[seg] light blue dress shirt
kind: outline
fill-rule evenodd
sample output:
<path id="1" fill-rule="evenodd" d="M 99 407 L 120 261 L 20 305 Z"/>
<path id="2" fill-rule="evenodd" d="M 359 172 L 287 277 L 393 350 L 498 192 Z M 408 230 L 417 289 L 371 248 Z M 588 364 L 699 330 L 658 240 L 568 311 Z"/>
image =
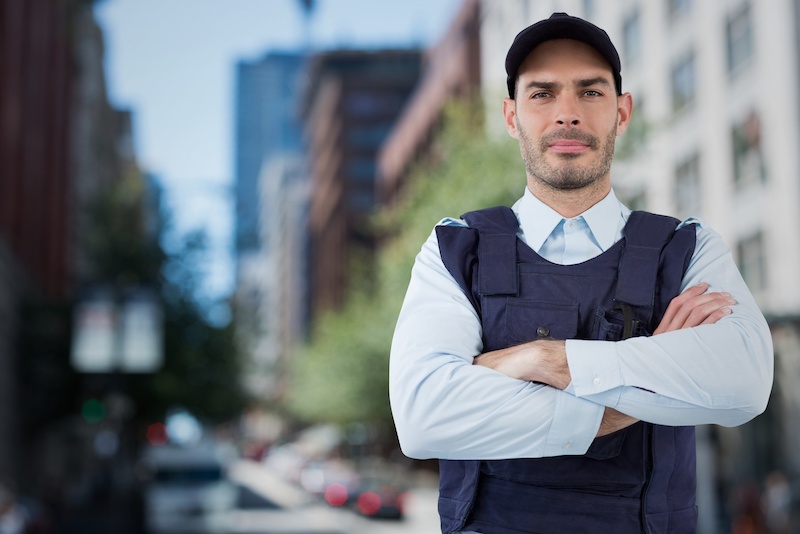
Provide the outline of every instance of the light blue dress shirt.
<path id="1" fill-rule="evenodd" d="M 466 296 L 442 263 L 434 231 L 418 255 L 397 324 L 390 355 L 390 401 L 403 453 L 413 458 L 496 459 L 585 454 L 597 432 L 606 406 L 645 421 L 674 426 L 712 423 L 728 426 L 740 425 L 765 410 L 773 379 L 773 351 L 769 328 L 719 235 L 694 218 L 697 231 L 697 245 L 680 290 L 707 281 L 710 291 L 728 291 L 736 301 L 731 314 L 714 324 L 617 342 L 589 340 L 567 340 L 566 350 L 572 381 L 566 390 L 515 379 L 472 362 L 482 351 L 480 319 Z M 621 204 L 612 191 L 601 201 L 575 219 L 565 219 L 526 190 L 524 196 L 512 207 L 520 222 L 519 237 L 547 260 L 561 264 L 576 264 L 601 254 L 621 238 L 630 210 Z M 462 220 L 444 219 L 440 224 L 466 225 Z"/>

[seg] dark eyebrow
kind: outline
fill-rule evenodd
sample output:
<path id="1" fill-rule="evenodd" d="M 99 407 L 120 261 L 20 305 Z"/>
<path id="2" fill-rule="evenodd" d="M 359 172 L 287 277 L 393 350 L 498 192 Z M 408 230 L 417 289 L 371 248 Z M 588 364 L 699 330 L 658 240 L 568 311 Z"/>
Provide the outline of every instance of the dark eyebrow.
<path id="1" fill-rule="evenodd" d="M 553 90 L 561 87 L 561 84 L 557 82 L 532 81 L 525 85 L 525 90 L 529 90 L 534 88 L 546 90 Z"/>
<path id="2" fill-rule="evenodd" d="M 524 88 L 526 91 L 534 88 L 549 91 L 551 91 L 562 87 L 561 83 L 557 82 L 537 81 L 533 80 L 526 84 Z M 606 78 L 602 76 L 596 76 L 598 77 L 577 80 L 575 83 L 578 87 L 583 88 L 599 85 L 610 87 L 611 85 L 610 81 Z"/>
<path id="3" fill-rule="evenodd" d="M 576 85 L 582 88 L 590 87 L 596 85 L 601 85 L 609 87 L 612 85 L 610 83 L 605 77 L 599 76 L 598 77 L 586 79 L 577 80 Z"/>

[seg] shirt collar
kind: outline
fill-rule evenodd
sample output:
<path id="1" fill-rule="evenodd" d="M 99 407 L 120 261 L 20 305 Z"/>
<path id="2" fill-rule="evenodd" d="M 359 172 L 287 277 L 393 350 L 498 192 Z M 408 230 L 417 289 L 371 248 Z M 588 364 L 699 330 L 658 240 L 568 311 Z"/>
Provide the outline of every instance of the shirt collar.
<path id="1" fill-rule="evenodd" d="M 532 194 L 526 186 L 523 197 L 518 200 L 512 208 L 520 222 L 521 237 L 529 247 L 538 252 L 554 229 L 561 221 L 563 217 Z M 603 251 L 607 250 L 621 237 L 623 228 L 630 212 L 617 198 L 612 188 L 604 198 L 580 215 L 585 221 L 596 241 Z"/>

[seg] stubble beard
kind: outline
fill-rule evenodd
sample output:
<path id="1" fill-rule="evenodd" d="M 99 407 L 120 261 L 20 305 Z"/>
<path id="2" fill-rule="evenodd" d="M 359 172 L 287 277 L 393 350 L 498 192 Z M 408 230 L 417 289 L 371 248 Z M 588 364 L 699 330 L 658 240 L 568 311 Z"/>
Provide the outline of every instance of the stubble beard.
<path id="1" fill-rule="evenodd" d="M 527 173 L 533 179 L 553 189 L 564 191 L 582 189 L 590 186 L 609 174 L 613 157 L 617 127 L 615 123 L 603 140 L 588 133 L 578 130 L 560 129 L 545 135 L 536 144 L 517 121 L 517 129 L 519 133 L 520 147 Z M 600 156 L 593 164 L 582 165 L 575 161 L 585 154 L 558 154 L 559 165 L 550 165 L 545 156 L 550 144 L 561 139 L 580 141 L 588 146 L 591 151 L 599 151 Z"/>

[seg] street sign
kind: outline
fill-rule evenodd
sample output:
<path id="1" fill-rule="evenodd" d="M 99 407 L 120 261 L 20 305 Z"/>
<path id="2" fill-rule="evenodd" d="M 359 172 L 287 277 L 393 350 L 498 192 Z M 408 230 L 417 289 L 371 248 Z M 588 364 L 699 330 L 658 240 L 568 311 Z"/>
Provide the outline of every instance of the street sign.
<path id="1" fill-rule="evenodd" d="M 82 300 L 75 306 L 71 363 L 76 371 L 86 373 L 105 373 L 112 372 L 135 373 L 148 373 L 158 371 L 163 363 L 163 319 L 161 309 L 154 294 L 147 290 L 139 290 L 122 299 L 115 299 L 110 292 L 98 293 Z"/>

